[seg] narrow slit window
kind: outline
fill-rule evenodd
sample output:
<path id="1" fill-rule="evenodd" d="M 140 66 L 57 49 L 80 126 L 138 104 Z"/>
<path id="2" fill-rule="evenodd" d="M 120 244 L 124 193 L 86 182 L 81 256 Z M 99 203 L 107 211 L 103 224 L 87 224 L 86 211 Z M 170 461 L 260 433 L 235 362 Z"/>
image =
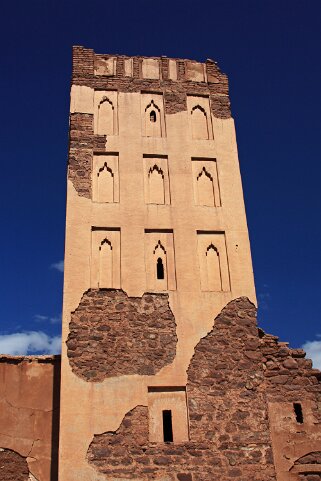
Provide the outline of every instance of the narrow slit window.
<path id="1" fill-rule="evenodd" d="M 302 407 L 300 403 L 293 403 L 293 406 L 296 418 L 297 423 L 303 424 L 303 414 Z"/>
<path id="2" fill-rule="evenodd" d="M 164 442 L 173 442 L 173 438 L 172 421 L 172 411 L 170 410 L 163 410 L 162 415 L 163 413 L 163 434 Z"/>
<path id="3" fill-rule="evenodd" d="M 157 279 L 164 279 L 164 267 L 163 262 L 161 258 L 158 258 L 157 261 Z"/>
<path id="4" fill-rule="evenodd" d="M 153 109 L 150 113 L 150 122 L 155 123 L 156 121 L 156 113 Z"/>

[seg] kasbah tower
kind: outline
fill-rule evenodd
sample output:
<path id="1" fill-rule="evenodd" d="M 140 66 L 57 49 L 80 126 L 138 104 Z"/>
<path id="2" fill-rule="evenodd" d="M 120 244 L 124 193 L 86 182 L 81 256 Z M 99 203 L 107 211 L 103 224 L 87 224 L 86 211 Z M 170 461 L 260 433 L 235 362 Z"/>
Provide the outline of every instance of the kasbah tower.
<path id="1" fill-rule="evenodd" d="M 320 384 L 309 372 L 311 365 L 297 350 L 292 350 L 257 329 L 255 321 L 255 292 L 234 125 L 231 117 L 227 78 L 212 60 L 201 63 L 183 59 L 129 57 L 97 54 L 92 50 L 75 46 L 73 54 L 73 77 L 71 96 L 64 295 L 60 439 L 60 481 L 136 480 L 181 481 L 238 480 L 273 480 L 278 472 L 279 481 L 294 479 L 321 480 L 321 443 L 320 422 L 321 409 Z"/>
<path id="2" fill-rule="evenodd" d="M 231 116 L 227 77 L 211 59 L 202 64 L 192 60 L 96 54 L 93 50 L 77 46 L 73 50 L 73 72 L 71 92 L 61 370 L 61 391 L 58 356 L 0 357 L 0 481 L 58 481 L 58 427 L 60 418 L 59 453 L 59 481 L 321 481 L 321 373 L 314 368 L 302 349 L 292 349 L 275 336 L 263 332 L 256 324 L 256 299 L 234 124 Z"/>

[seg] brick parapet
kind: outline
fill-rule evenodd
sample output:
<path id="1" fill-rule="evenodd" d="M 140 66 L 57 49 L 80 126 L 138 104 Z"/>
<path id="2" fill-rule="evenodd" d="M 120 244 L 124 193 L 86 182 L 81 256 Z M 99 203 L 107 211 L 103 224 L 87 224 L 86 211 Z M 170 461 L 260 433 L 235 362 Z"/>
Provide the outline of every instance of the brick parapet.
<path id="1" fill-rule="evenodd" d="M 149 58 L 141 56 L 128 57 L 123 55 L 110 55 L 96 54 L 93 50 L 78 46 L 73 48 L 73 67 L 72 82 L 76 85 L 82 85 L 97 89 L 113 89 L 123 92 L 138 92 L 144 90 L 151 90 L 168 96 L 165 105 L 165 112 L 171 114 L 187 109 L 186 100 L 186 95 L 209 95 L 213 116 L 220 118 L 230 118 L 230 104 L 228 94 L 228 80 L 226 75 L 222 73 L 216 63 L 209 59 L 205 64 L 206 79 L 202 81 L 187 80 L 187 63 L 194 62 L 186 59 L 171 59 L 164 57 L 152 57 L 159 62 L 160 70 L 160 79 L 142 78 L 142 61 Z M 115 72 L 111 75 L 96 75 L 94 65 L 97 60 L 107 60 L 114 59 L 115 63 Z M 169 60 L 175 61 L 177 66 L 177 80 L 169 80 Z M 132 76 L 125 76 L 124 61 L 132 58 L 133 66 Z M 181 97 L 178 102 L 177 97 Z"/>

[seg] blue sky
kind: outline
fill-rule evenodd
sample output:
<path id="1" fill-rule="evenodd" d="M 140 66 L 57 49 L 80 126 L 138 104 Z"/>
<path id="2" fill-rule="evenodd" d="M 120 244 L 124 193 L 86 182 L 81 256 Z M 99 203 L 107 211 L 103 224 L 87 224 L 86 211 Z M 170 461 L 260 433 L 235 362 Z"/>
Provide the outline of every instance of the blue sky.
<path id="1" fill-rule="evenodd" d="M 13 353 L 56 352 L 59 346 L 62 293 L 65 206 L 69 95 L 72 45 L 83 45 L 101 53 L 121 53 L 131 55 L 163 55 L 204 60 L 212 57 L 229 76 L 232 110 L 235 121 L 258 297 L 260 326 L 296 347 L 311 341 L 307 348 L 321 368 L 321 198 L 320 194 L 321 154 L 320 116 L 321 108 L 321 2 L 317 0 L 255 0 L 155 1 L 83 1 L 16 0 L 2 5 L 1 51 L 1 175 L 2 234 L 0 240 L 2 284 L 2 301 L 0 305 L 0 351 Z"/>

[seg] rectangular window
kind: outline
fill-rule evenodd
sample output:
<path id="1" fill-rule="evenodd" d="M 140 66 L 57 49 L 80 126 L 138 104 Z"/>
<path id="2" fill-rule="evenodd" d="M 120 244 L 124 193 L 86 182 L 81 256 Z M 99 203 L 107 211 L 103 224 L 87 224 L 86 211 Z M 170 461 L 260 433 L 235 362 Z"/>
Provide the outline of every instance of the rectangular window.
<path id="1" fill-rule="evenodd" d="M 296 418 L 297 423 L 303 424 L 303 414 L 302 407 L 300 403 L 293 403 L 293 406 Z"/>
<path id="2" fill-rule="evenodd" d="M 185 386 L 149 386 L 148 391 L 149 428 L 149 441 L 155 443 L 179 443 L 189 441 L 188 417 L 186 391 Z"/>
<path id="3" fill-rule="evenodd" d="M 172 419 L 172 414 L 171 410 L 163 410 L 162 415 L 163 413 L 163 438 L 164 442 L 173 442 L 173 438 Z"/>

